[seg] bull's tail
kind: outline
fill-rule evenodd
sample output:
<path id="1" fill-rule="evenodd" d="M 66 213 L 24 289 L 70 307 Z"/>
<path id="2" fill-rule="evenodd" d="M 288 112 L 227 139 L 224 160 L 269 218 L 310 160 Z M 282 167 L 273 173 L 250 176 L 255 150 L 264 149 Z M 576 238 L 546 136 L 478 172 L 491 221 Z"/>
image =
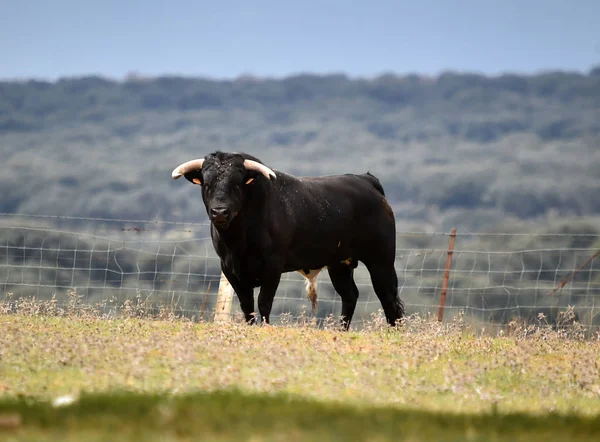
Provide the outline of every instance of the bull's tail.
<path id="1" fill-rule="evenodd" d="M 383 206 L 386 212 L 395 224 L 395 218 L 393 210 L 388 202 L 382 185 L 378 178 L 367 171 L 366 174 L 362 174 L 361 177 L 370 182 L 372 185 L 381 195 Z"/>
<path id="2" fill-rule="evenodd" d="M 382 185 L 379 179 L 378 178 L 367 171 L 367 172 L 368 173 L 360 175 L 369 181 L 377 191 L 381 193 L 381 195 L 385 197 L 385 193 Z"/>

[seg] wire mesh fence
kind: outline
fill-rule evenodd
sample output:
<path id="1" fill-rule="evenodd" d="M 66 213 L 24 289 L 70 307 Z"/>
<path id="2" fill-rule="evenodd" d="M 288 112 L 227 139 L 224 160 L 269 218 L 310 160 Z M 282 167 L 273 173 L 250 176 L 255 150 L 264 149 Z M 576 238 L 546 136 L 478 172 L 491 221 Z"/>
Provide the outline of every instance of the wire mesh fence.
<path id="1" fill-rule="evenodd" d="M 84 304 L 97 305 L 109 313 L 128 300 L 140 299 L 152 309 L 164 304 L 177 313 L 196 319 L 210 319 L 216 303 L 220 272 L 219 260 L 213 248 L 208 223 L 178 223 L 90 218 L 27 216 L 4 214 L 0 217 L 0 284 L 5 298 L 34 297 L 39 300 L 55 298 L 59 306 L 67 304 L 69 291 L 74 289 Z M 549 322 L 555 322 L 560 312 L 571 307 L 576 321 L 588 328 L 599 326 L 600 267 L 597 258 L 600 247 L 600 235 L 593 233 L 528 234 L 524 233 L 462 233 L 459 227 L 455 240 L 447 286 L 443 320 L 450 320 L 460 312 L 471 322 L 482 326 L 506 324 L 516 319 L 533 321 L 542 316 Z M 450 233 L 398 232 L 396 266 L 399 282 L 399 295 L 405 304 L 407 314 L 438 314 L 447 259 Z M 272 319 L 275 323 L 284 315 L 312 314 L 305 292 L 304 277 L 294 272 L 283 275 L 273 306 Z M 364 265 L 360 264 L 354 275 L 360 294 L 352 326 L 358 329 L 381 308 Z M 330 282 L 326 271 L 319 275 L 317 319 L 341 315 L 341 302 Z M 239 314 L 239 305 L 235 297 L 231 314 Z"/>

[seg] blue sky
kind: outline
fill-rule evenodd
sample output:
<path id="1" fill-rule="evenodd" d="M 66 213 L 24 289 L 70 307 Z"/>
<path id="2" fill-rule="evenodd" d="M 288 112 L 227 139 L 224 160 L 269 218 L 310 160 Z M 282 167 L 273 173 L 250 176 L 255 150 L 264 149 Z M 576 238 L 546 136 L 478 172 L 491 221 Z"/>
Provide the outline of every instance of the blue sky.
<path id="1" fill-rule="evenodd" d="M 284 1 L 258 0 L 172 1 L 0 0 L 0 78 L 31 78 L 54 79 L 58 77 L 96 74 L 119 79 L 132 70 L 147 75 L 170 74 L 230 78 L 243 74 L 279 77 L 296 73 L 345 73 L 352 76 L 371 76 L 386 72 L 436 74 L 444 70 L 467 71 L 494 74 L 505 72 L 527 73 L 553 69 L 586 71 L 600 63 L 600 0 L 451 0 L 393 1 L 323 0 Z"/>

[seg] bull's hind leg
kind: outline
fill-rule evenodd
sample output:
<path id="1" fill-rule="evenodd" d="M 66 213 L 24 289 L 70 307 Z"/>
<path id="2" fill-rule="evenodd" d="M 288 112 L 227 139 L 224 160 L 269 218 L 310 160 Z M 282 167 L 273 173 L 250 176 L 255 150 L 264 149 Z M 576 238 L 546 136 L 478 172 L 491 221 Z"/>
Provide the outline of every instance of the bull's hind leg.
<path id="1" fill-rule="evenodd" d="M 359 294 L 358 289 L 353 278 L 353 274 L 356 264 L 348 263 L 335 263 L 335 264 L 328 266 L 328 272 L 333 286 L 336 292 L 340 295 L 342 302 L 342 316 L 341 321 L 343 329 L 348 331 L 355 309 Z"/>
<path id="2" fill-rule="evenodd" d="M 378 262 L 365 263 L 370 275 L 374 290 L 382 305 L 387 321 L 391 326 L 395 326 L 397 321 L 403 317 L 404 313 L 404 306 L 398 295 L 398 278 L 393 264 L 389 264 Z"/>

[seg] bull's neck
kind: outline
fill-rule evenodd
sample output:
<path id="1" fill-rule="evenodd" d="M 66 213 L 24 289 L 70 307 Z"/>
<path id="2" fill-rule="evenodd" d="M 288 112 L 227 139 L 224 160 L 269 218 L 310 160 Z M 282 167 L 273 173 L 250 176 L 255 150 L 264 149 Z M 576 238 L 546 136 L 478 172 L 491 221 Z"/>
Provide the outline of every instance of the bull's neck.
<path id="1" fill-rule="evenodd" d="M 246 246 L 246 242 L 247 234 L 244 221 L 243 223 L 239 216 L 238 218 L 234 219 L 230 225 L 227 229 L 220 229 L 213 226 L 213 227 L 217 232 L 219 237 L 224 243 L 228 249 L 233 250 L 244 250 Z"/>

